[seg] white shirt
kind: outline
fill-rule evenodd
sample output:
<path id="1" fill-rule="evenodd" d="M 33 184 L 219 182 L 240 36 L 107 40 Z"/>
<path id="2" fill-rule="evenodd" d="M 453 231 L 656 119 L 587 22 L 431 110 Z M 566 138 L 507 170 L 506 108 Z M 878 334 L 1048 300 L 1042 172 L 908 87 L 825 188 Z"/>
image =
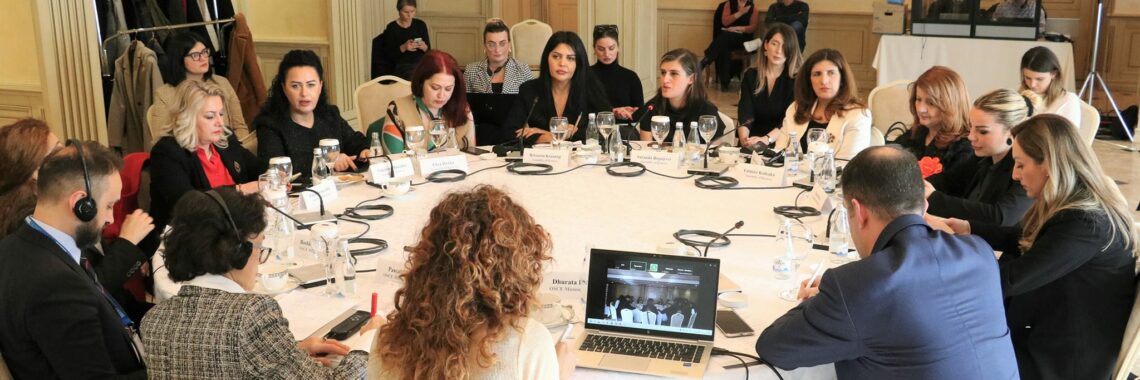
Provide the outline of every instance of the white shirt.
<path id="1" fill-rule="evenodd" d="M 1081 127 L 1081 105 L 1082 101 L 1075 93 L 1065 90 L 1064 95 L 1045 106 L 1041 113 L 1055 114 L 1068 119 L 1079 131 Z"/>
<path id="2" fill-rule="evenodd" d="M 224 276 L 213 274 L 203 274 L 181 284 L 184 286 L 189 285 L 224 291 L 230 293 L 241 294 L 246 292 L 239 284 Z"/>
<path id="3" fill-rule="evenodd" d="M 487 369 L 475 367 L 468 370 L 472 378 L 502 379 L 557 379 L 559 375 L 559 363 L 554 348 L 554 340 L 545 326 L 528 317 L 521 333 L 508 326 L 507 338 L 491 349 L 497 356 L 497 365 Z M 399 379 L 399 364 L 391 365 L 384 363 L 376 352 L 377 348 L 375 345 L 369 359 L 368 379 Z M 517 343 L 517 357 L 506 357 L 514 352 Z M 378 339 L 374 344 L 380 344 Z"/>
<path id="4" fill-rule="evenodd" d="M 43 231 L 58 244 L 73 258 L 77 264 L 80 264 L 81 251 L 73 237 L 47 224 L 37 220 L 31 216 L 28 216 L 26 220 L 29 224 L 34 224 L 34 227 L 38 227 Z"/>

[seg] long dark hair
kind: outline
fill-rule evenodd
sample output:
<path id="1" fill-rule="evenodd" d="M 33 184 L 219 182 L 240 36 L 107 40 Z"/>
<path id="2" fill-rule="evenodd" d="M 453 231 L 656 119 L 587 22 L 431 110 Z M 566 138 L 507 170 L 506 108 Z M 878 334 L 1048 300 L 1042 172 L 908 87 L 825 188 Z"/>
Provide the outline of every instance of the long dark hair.
<path id="1" fill-rule="evenodd" d="M 224 274 L 234 269 L 244 269 L 250 254 L 258 254 L 242 248 L 240 243 L 260 233 L 266 226 L 264 200 L 257 194 L 244 195 L 231 187 L 219 187 L 214 190 L 225 203 L 226 210 L 206 193 L 199 191 L 191 191 L 182 196 L 173 208 L 173 215 L 170 223 L 171 229 L 162 239 L 165 246 L 164 257 L 169 276 L 173 281 L 184 282 L 205 274 Z"/>
<path id="2" fill-rule="evenodd" d="M 447 123 L 449 127 L 454 128 L 467 124 L 468 120 L 468 104 L 466 98 L 466 89 L 462 73 L 455 58 L 447 53 L 437 49 L 432 49 L 425 54 L 413 72 L 411 82 L 411 89 L 414 96 L 422 98 L 424 94 L 423 85 L 433 75 L 443 73 L 455 77 L 455 87 L 449 100 L 440 108 L 440 117 Z"/>
<path id="3" fill-rule="evenodd" d="M 1049 48 L 1042 46 L 1038 46 L 1028 50 L 1023 56 L 1020 63 L 1020 68 L 1040 73 L 1052 73 L 1054 76 L 1044 95 L 1044 104 L 1048 106 L 1063 96 L 1065 91 L 1064 86 L 1063 74 L 1060 62 L 1058 58 Z M 1021 90 L 1029 90 L 1023 78 L 1020 87 Z M 1023 74 L 1019 73 L 1019 77 Z"/>
<path id="4" fill-rule="evenodd" d="M 161 70 L 165 83 L 175 87 L 181 83 L 186 77 L 186 70 L 184 62 L 184 57 L 191 52 L 194 46 L 199 43 L 205 46 L 207 50 L 211 55 L 212 60 L 213 52 L 210 46 L 203 37 L 193 32 L 187 31 L 182 31 L 171 36 L 166 42 L 164 48 L 166 54 L 164 60 Z M 210 67 L 203 76 L 203 80 L 209 80 L 213 74 L 213 65 L 211 60 Z"/>
<path id="5" fill-rule="evenodd" d="M 684 71 L 693 77 L 693 83 L 686 88 L 685 97 L 685 108 L 694 107 L 707 102 L 707 93 L 703 84 L 698 62 L 694 53 L 687 49 L 682 48 L 672 50 L 664 54 L 659 62 L 659 66 L 667 62 L 675 62 L 679 63 Z M 659 84 L 656 96 L 658 100 L 656 106 L 660 115 L 670 103 L 663 97 Z"/>
<path id="6" fill-rule="evenodd" d="M 756 65 L 758 84 L 754 90 L 754 94 L 760 94 L 767 86 L 767 81 L 764 76 L 769 63 L 765 53 L 766 45 L 778 34 L 783 38 L 783 52 L 785 57 L 784 72 L 789 78 L 795 78 L 803 63 L 803 57 L 801 53 L 797 36 L 795 30 L 786 24 L 780 23 L 776 23 L 771 25 L 762 40 L 764 45 L 757 56 L 757 61 Z"/>
<path id="7" fill-rule="evenodd" d="M 799 124 L 808 123 L 811 118 L 813 104 L 818 100 L 811 82 L 811 72 L 816 64 L 823 61 L 829 61 L 836 65 L 841 75 L 840 86 L 836 95 L 830 102 L 826 108 L 827 114 L 842 115 L 848 110 L 854 108 L 866 108 L 865 103 L 859 98 L 855 79 L 848 63 L 840 52 L 834 49 L 822 49 L 812 54 L 803 64 L 800 73 L 796 75 L 794 93 L 796 108 L 794 119 Z"/>
<path id="8" fill-rule="evenodd" d="M 284 92 L 284 82 L 289 70 L 295 67 L 311 67 L 315 69 L 322 84 L 322 90 L 314 110 L 315 117 L 321 118 L 333 113 L 333 108 L 328 102 L 327 92 L 324 87 L 325 82 L 323 67 L 319 57 L 312 50 L 292 50 L 283 57 L 269 90 L 268 98 L 258 114 L 278 118 L 288 118 L 290 109 L 289 101 Z"/>
<path id="9" fill-rule="evenodd" d="M 559 44 L 564 44 L 570 47 L 574 52 L 576 65 L 574 73 L 570 81 L 570 98 L 566 102 L 576 104 L 578 109 L 586 113 L 587 105 L 587 94 L 597 81 L 590 72 L 587 53 L 583 43 L 579 36 L 575 32 L 567 31 L 560 31 L 553 34 L 548 40 L 543 51 L 538 79 L 544 88 L 546 94 L 551 93 L 552 89 L 552 80 L 548 57 Z"/>

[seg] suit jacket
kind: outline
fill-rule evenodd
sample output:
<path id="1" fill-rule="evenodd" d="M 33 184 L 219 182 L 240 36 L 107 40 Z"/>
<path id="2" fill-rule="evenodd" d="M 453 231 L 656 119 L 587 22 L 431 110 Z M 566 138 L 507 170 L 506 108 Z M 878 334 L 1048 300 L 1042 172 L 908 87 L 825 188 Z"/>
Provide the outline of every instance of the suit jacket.
<path id="1" fill-rule="evenodd" d="M 207 178 L 197 153 L 182 148 L 171 135 L 160 139 L 152 149 L 149 163 L 151 168 L 151 192 L 153 200 L 150 213 L 154 219 L 155 227 L 154 231 L 160 233 L 170 220 L 172 209 L 182 195 L 192 190 L 208 190 L 212 188 Z M 259 175 L 265 172 L 265 164 L 254 155 L 239 144 L 235 136 L 231 134 L 227 148 L 217 148 L 218 154 L 236 184 L 240 184 L 257 180 Z"/>
<path id="2" fill-rule="evenodd" d="M 251 32 L 243 14 L 234 15 L 235 21 L 233 31 L 229 42 L 228 77 L 232 80 L 233 90 L 240 102 L 242 119 L 252 121 L 269 95 L 259 66 Z M 252 129 L 249 133 L 255 133 Z"/>
<path id="3" fill-rule="evenodd" d="M 256 294 L 232 293 L 222 290 L 191 285 L 181 286 L 178 295 L 154 307 L 142 322 L 142 334 L 147 351 L 146 356 L 152 377 L 158 379 L 191 377 L 229 379 L 358 379 L 364 377 L 367 361 L 367 353 L 353 350 L 337 367 L 323 367 L 298 347 L 277 302 L 271 296 Z"/>
<path id="4" fill-rule="evenodd" d="M 116 311 L 100 292 L 98 286 L 74 260 L 48 236 L 24 224 L 19 230 L 0 241 L 0 294 L 4 294 L 4 307 L 0 309 L 0 351 L 15 379 L 88 378 L 146 378 L 145 368 L 136 358 L 127 335 Z"/>
<path id="5" fill-rule="evenodd" d="M 136 152 L 149 150 L 153 138 L 146 123 L 146 112 L 153 102 L 153 93 L 163 82 L 154 51 L 146 47 L 140 42 L 134 41 L 123 55 L 115 60 L 114 84 L 112 92 L 107 124 L 108 132 L 108 146 L 118 148 L 123 152 Z"/>
<path id="6" fill-rule="evenodd" d="M 831 136 L 830 145 L 837 159 L 849 160 L 862 150 L 870 146 L 871 142 L 871 118 L 870 111 L 865 108 L 855 108 L 845 111 L 841 116 L 838 112 L 830 118 L 826 131 Z M 798 140 L 806 139 L 806 134 L 808 127 L 808 123 L 797 123 L 794 116 L 797 110 L 797 104 L 793 101 L 785 113 L 781 133 L 775 144 L 781 150 L 787 148 L 790 142 L 788 133 L 795 132 Z M 813 104 L 813 112 L 817 104 Z"/>
<path id="7" fill-rule="evenodd" d="M 517 130 L 525 125 L 549 131 L 549 120 L 557 115 L 552 93 L 541 84 L 541 77 L 523 83 L 519 89 L 519 97 L 509 113 L 504 123 L 503 129 Z M 574 123 L 578 120 L 578 128 L 576 134 L 567 137 L 565 141 L 584 141 L 587 128 L 588 118 L 586 114 L 613 111 L 603 87 L 591 73 L 587 72 L 586 88 L 576 88 L 572 87 L 561 116 L 568 118 L 568 123 Z M 584 108 L 574 100 L 584 97 Z M 579 67 L 578 70 L 588 69 Z"/>
<path id="8" fill-rule="evenodd" d="M 1071 209 L 1058 212 L 1043 225 L 1029 251 L 1023 253 L 1016 244 L 1023 230 L 1020 226 L 1003 227 L 981 224 L 971 226 L 972 232 L 983 238 L 995 248 L 1004 252 L 999 260 L 1002 286 L 1006 300 L 1006 313 L 1023 379 L 1109 379 L 1118 354 L 1134 299 L 1136 275 L 1130 246 L 1125 246 L 1118 235 L 1110 241 L 1109 219 L 1104 212 Z"/>
<path id="9" fill-rule="evenodd" d="M 959 165 L 962 169 L 939 177 L 945 184 L 941 190 L 937 190 L 928 197 L 929 206 L 927 212 L 933 215 L 963 219 L 970 221 L 1010 226 L 1017 224 L 1034 201 L 1027 196 L 1021 184 L 1011 178 L 1014 163 L 1012 153 L 1007 153 L 1005 157 L 995 165 L 989 156 L 973 161 L 974 165 Z"/>
<path id="10" fill-rule="evenodd" d="M 991 249 L 978 237 L 950 235 L 930 229 L 919 215 L 903 215 L 890 222 L 877 238 L 871 256 L 824 272 L 817 295 L 808 299 L 778 319 L 762 333 L 756 344 L 758 355 L 779 368 L 792 368 L 810 366 L 833 362 L 839 379 L 1018 379 L 1018 371 L 1003 310 L 998 268 Z"/>

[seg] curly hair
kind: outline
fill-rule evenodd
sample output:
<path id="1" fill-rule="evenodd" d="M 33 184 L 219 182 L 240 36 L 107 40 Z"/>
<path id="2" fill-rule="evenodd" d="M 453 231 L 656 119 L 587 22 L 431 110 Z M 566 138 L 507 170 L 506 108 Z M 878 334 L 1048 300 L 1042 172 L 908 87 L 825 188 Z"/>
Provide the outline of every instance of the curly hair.
<path id="1" fill-rule="evenodd" d="M 24 218 L 33 212 L 36 202 L 36 182 L 34 174 L 50 151 L 47 142 L 52 131 L 44 121 L 29 118 L 21 120 L 0 129 L 0 238 L 16 230 L 22 223 Z"/>
<path id="2" fill-rule="evenodd" d="M 542 280 L 543 265 L 550 259 L 551 242 L 549 235 L 527 212 L 502 191 L 490 186 L 480 186 L 468 191 L 448 194 L 431 212 L 428 223 L 421 232 L 419 243 L 410 249 L 405 273 L 401 275 L 405 285 L 395 293 L 395 310 L 387 316 L 387 325 L 378 332 L 375 353 L 386 363 L 399 363 L 403 379 L 466 379 L 473 364 L 488 368 L 497 360 L 491 349 L 508 326 L 521 332 L 530 309 L 536 302 L 535 293 Z"/>

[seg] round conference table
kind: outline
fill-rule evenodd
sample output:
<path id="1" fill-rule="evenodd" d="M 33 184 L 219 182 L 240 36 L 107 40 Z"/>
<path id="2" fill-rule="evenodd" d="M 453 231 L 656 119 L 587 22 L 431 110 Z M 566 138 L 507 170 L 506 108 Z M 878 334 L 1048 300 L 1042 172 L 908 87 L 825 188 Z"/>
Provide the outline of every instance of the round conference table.
<path id="1" fill-rule="evenodd" d="M 384 198 L 367 204 L 389 204 L 396 210 L 390 218 L 368 222 L 371 228 L 364 237 L 385 239 L 390 247 L 382 252 L 362 257 L 358 263 L 357 293 L 346 301 L 355 303 L 355 309 L 369 310 L 372 292 L 379 293 L 379 315 L 393 310 L 394 292 L 401 284 L 381 274 L 389 267 L 401 267 L 407 256 L 402 247 L 414 245 L 430 211 L 445 194 L 486 184 L 503 189 L 549 232 L 553 243 L 553 260 L 548 267 L 541 291 L 560 294 L 563 305 L 573 306 L 575 323 L 584 319 L 584 293 L 551 287 L 552 278 L 586 279 L 584 259 L 590 247 L 655 253 L 659 244 L 674 241 L 673 233 L 682 228 L 723 232 L 739 220 L 745 224 L 736 234 L 775 234 L 781 222 L 772 207 L 792 204 L 801 189 L 751 190 L 712 190 L 695 187 L 694 178 L 672 179 L 646 172 L 639 177 L 611 177 L 602 166 L 585 166 L 568 173 L 548 176 L 513 174 L 502 168 L 493 168 L 475 174 L 459 182 L 418 184 L 424 180 L 417 177 L 411 192 L 400 196 Z M 755 341 L 761 331 L 798 303 L 781 300 L 777 294 L 793 282 L 775 279 L 772 262 L 782 251 L 771 237 L 732 237 L 730 246 L 711 248 L 707 256 L 721 260 L 721 274 L 738 283 L 749 305 L 735 310 L 757 333 L 753 336 L 727 338 L 717 329 L 715 333 L 715 347 L 755 355 Z M 380 197 L 380 190 L 360 182 L 342 187 L 336 200 L 325 203 L 328 210 L 338 213 L 362 201 Z M 729 356 L 713 356 L 704 377 L 712 379 L 738 379 L 744 376 L 743 368 L 723 369 L 741 361 Z M 785 379 L 835 379 L 833 364 L 780 372 Z M 156 303 L 176 294 L 179 285 L 171 282 L 160 263 L 155 261 Z M 799 266 L 799 281 L 811 276 L 811 266 L 821 262 L 828 268 L 835 266 L 825 250 L 812 250 Z M 652 376 L 578 368 L 573 378 L 657 378 Z M 467 155 L 471 171 L 505 164 L 501 158 L 486 159 Z M 816 235 L 816 243 L 824 243 L 824 217 L 804 218 Z M 777 378 L 765 365 L 749 365 L 750 379 L 773 379 Z M 355 236 L 365 229 L 360 225 L 340 221 L 340 236 Z M 298 248 L 297 256 L 310 264 L 317 261 Z M 551 328 L 552 337 L 557 341 L 564 327 Z M 292 290 L 318 294 L 324 287 Z M 308 231 L 298 231 L 295 241 L 307 238 Z M 654 170 L 663 174 L 682 175 L 682 171 Z M 725 173 L 740 179 L 737 167 Z M 583 325 L 578 322 L 573 335 L 581 334 Z M 339 319 L 325 325 L 319 332 L 326 331 Z"/>

